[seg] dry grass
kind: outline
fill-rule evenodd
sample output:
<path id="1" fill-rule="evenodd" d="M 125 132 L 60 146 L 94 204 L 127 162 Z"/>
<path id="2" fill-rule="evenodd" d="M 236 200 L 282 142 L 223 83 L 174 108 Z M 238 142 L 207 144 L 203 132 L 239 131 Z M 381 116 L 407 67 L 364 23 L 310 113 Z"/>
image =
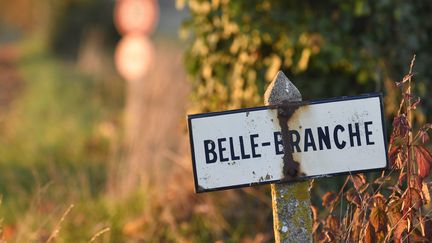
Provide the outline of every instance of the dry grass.
<path id="1" fill-rule="evenodd" d="M 399 109 L 393 120 L 393 127 L 390 139 L 388 155 L 391 167 L 386 173 L 365 175 L 361 174 L 349 175 L 338 193 L 332 192 L 326 192 L 322 197 L 322 208 L 317 205 L 313 208 L 314 216 L 314 236 L 316 242 L 359 242 L 430 242 L 432 238 L 432 218 L 430 174 L 431 175 L 432 155 L 427 148 L 430 144 L 428 131 L 432 128 L 430 124 L 414 124 L 413 114 L 421 100 L 411 93 L 412 86 L 413 70 L 415 59 L 415 55 L 411 62 L 408 74 L 399 82 L 395 85 L 401 88 L 401 100 Z M 336 206 L 341 209 L 338 213 Z M 321 215 L 317 212 L 321 211 Z"/>

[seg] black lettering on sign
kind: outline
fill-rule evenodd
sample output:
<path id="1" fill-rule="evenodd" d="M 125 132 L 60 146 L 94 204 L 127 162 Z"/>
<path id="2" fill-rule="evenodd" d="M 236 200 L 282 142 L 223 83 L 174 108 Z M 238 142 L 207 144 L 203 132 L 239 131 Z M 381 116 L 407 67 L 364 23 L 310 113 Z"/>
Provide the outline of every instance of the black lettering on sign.
<path id="1" fill-rule="evenodd" d="M 264 148 L 264 146 L 269 146 L 272 144 L 269 142 L 264 142 L 261 144 Z"/>
<path id="2" fill-rule="evenodd" d="M 372 141 L 370 141 L 370 135 L 372 135 L 372 131 L 370 131 L 368 126 L 371 125 L 372 125 L 372 121 L 369 121 L 364 123 L 365 127 L 365 128 L 366 144 L 369 145 L 374 145 L 374 142 Z"/>
<path id="3" fill-rule="evenodd" d="M 240 143 L 241 157 L 243 159 L 249 159 L 250 157 L 250 155 L 245 153 L 245 150 L 243 138 L 241 135 L 239 138 Z"/>
<path id="4" fill-rule="evenodd" d="M 239 160 L 240 158 L 240 156 L 235 155 L 234 146 L 233 138 L 231 137 L 229 138 L 230 148 L 231 160 Z"/>
<path id="5" fill-rule="evenodd" d="M 290 130 L 289 132 L 290 138 L 290 143 L 293 153 L 294 151 L 294 147 L 295 147 L 297 152 L 301 152 L 300 145 L 299 147 L 300 139 L 300 135 L 298 131 L 294 130 Z"/>
<path id="6" fill-rule="evenodd" d="M 329 127 L 325 125 L 324 130 L 320 127 L 318 127 L 318 136 L 319 146 L 319 150 L 323 150 L 323 144 L 325 144 L 326 148 L 327 149 L 331 149 L 331 145 L 329 131 Z"/>
<path id="7" fill-rule="evenodd" d="M 312 130 L 310 128 L 306 128 L 308 129 L 305 129 L 304 148 L 304 152 L 307 152 L 309 149 L 309 147 L 312 147 L 313 151 L 316 151 L 316 145 L 313 137 Z"/>
<path id="8" fill-rule="evenodd" d="M 334 138 L 335 144 L 338 149 L 343 149 L 345 147 L 346 143 L 346 142 L 342 140 L 342 142 L 339 141 L 338 133 L 339 129 L 342 133 L 345 129 L 342 125 L 337 125 L 334 129 Z"/>
<path id="9" fill-rule="evenodd" d="M 255 138 L 256 138 L 260 135 L 256 134 L 251 134 L 250 137 L 251 142 L 252 156 L 253 158 L 257 158 L 261 157 L 261 154 L 256 153 L 256 148 L 258 147 L 258 143 L 256 143 Z"/>
<path id="10" fill-rule="evenodd" d="M 215 142 L 211 140 L 204 140 L 204 146 L 205 152 L 206 164 L 215 163 L 217 160 L 217 155 L 215 151 L 215 146 L 216 148 Z M 210 155 L 212 155 L 212 158 L 210 158 Z"/>
<path id="11" fill-rule="evenodd" d="M 372 121 L 366 121 L 364 124 L 364 133 L 361 133 L 359 123 L 346 124 L 346 126 L 336 125 L 331 133 L 328 126 L 304 129 L 301 134 L 296 130 L 288 130 L 288 142 L 292 152 L 296 153 L 307 152 L 320 150 L 330 149 L 334 146 L 339 149 L 344 149 L 347 145 L 347 141 L 341 138 L 341 134 L 347 134 L 350 147 L 361 146 L 363 138 L 360 136 L 364 134 L 366 145 L 375 145 L 374 141 L 370 141 L 373 133 L 371 129 Z M 214 163 L 218 161 L 222 162 L 244 160 L 252 158 L 259 158 L 263 156 L 257 151 L 260 146 L 264 148 L 271 145 L 271 142 L 258 142 L 259 134 L 249 134 L 250 141 L 245 141 L 243 136 L 238 136 L 238 143 L 234 137 L 220 138 L 216 140 L 204 140 L 204 148 L 206 164 Z M 283 155 L 285 146 L 280 130 L 273 133 L 275 149 L 275 155 Z M 316 131 L 315 138 L 313 131 Z M 334 140 L 334 145 L 331 144 Z"/>
<path id="12" fill-rule="evenodd" d="M 359 127 L 359 123 L 355 123 L 355 132 L 353 132 L 352 124 L 348 124 L 348 129 L 350 141 L 350 146 L 352 147 L 356 146 L 354 144 L 354 138 L 352 137 L 356 137 L 357 142 L 357 146 L 361 146 L 360 134 Z"/>
<path id="13" fill-rule="evenodd" d="M 224 157 L 224 153 L 223 152 L 227 150 L 225 149 L 227 148 L 223 147 L 223 142 L 227 141 L 226 140 L 226 138 L 219 138 L 218 141 L 219 154 L 220 160 L 221 162 L 225 162 L 229 161 L 229 158 Z"/>
<path id="14" fill-rule="evenodd" d="M 275 149 L 276 155 L 279 155 L 284 153 L 283 148 L 283 142 L 281 132 L 274 132 L 274 137 Z"/>

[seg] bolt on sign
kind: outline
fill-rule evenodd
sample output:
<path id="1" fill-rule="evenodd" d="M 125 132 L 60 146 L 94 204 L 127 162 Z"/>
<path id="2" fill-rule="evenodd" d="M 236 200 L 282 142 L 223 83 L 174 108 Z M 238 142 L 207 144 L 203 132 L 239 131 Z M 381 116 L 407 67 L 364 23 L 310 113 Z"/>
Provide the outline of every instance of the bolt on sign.
<path id="1" fill-rule="evenodd" d="M 382 94 L 366 94 L 366 95 L 300 102 L 291 102 L 276 106 L 268 106 L 201 114 L 189 115 L 188 120 L 196 192 L 203 192 L 262 184 L 292 181 L 342 174 L 356 173 L 386 169 L 388 164 L 384 122 L 382 98 Z"/>

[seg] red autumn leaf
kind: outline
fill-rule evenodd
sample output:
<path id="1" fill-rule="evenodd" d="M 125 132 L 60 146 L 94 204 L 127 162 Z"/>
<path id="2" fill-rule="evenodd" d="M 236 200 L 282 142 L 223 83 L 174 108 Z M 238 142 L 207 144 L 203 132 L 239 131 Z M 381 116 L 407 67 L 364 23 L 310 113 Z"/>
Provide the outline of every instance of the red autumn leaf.
<path id="1" fill-rule="evenodd" d="M 391 167 L 395 167 L 395 168 L 399 169 L 403 167 L 403 162 L 401 158 L 402 153 L 404 152 L 401 145 L 397 145 L 399 146 L 392 146 L 389 151 L 388 154 L 389 160 Z"/>
<path id="2" fill-rule="evenodd" d="M 358 241 L 360 235 L 363 228 L 362 226 L 365 213 L 360 207 L 357 207 L 354 212 L 351 222 L 352 222 L 352 232 L 351 237 L 352 241 Z"/>
<path id="3" fill-rule="evenodd" d="M 418 136 L 419 136 L 422 143 L 423 144 L 427 143 L 430 139 L 429 135 L 428 135 L 427 131 L 423 130 L 420 130 Z"/>
<path id="4" fill-rule="evenodd" d="M 312 233 L 315 234 L 316 234 L 316 233 L 320 227 L 321 223 L 319 221 L 315 221 L 313 222 Z"/>
<path id="5" fill-rule="evenodd" d="M 334 192 L 326 192 L 322 197 L 322 204 L 324 207 L 329 208 L 336 202 L 337 198 L 337 194 Z"/>
<path id="6" fill-rule="evenodd" d="M 365 229 L 364 240 L 365 243 L 373 243 L 377 242 L 376 236 L 373 228 L 370 224 L 371 223 L 368 223 Z"/>
<path id="7" fill-rule="evenodd" d="M 422 197 L 425 203 L 425 204 L 429 204 L 431 200 L 431 196 L 428 185 L 426 182 L 422 182 L 421 189 L 422 187 Z"/>
<path id="8" fill-rule="evenodd" d="M 351 203 L 352 204 L 356 205 L 357 207 L 361 207 L 361 201 L 357 191 L 355 191 L 352 187 L 351 189 L 347 191 L 346 196 L 347 201 Z"/>
<path id="9" fill-rule="evenodd" d="M 411 105 L 410 109 L 415 110 L 417 106 L 420 102 L 421 101 L 420 97 L 417 97 L 415 101 L 411 103 Z"/>
<path id="10" fill-rule="evenodd" d="M 327 236 L 324 232 L 323 232 L 319 233 L 319 234 L 317 238 L 317 242 L 323 243 L 326 242 L 330 242 L 328 237 Z"/>
<path id="11" fill-rule="evenodd" d="M 408 109 L 415 110 L 417 106 L 420 102 L 421 101 L 420 97 L 415 96 L 411 94 L 405 93 L 403 94 L 404 98 L 405 99 L 411 103 L 410 107 L 408 107 Z"/>
<path id="12" fill-rule="evenodd" d="M 393 122 L 393 134 L 397 137 L 405 137 L 408 133 L 410 131 L 410 127 L 406 117 L 405 114 L 401 114 L 401 115 L 394 117 Z"/>
<path id="13" fill-rule="evenodd" d="M 387 217 L 385 211 L 377 207 L 376 207 L 371 210 L 370 218 L 369 220 L 375 230 L 375 232 L 383 232 L 386 230 L 387 226 Z"/>
<path id="14" fill-rule="evenodd" d="M 419 209 L 423 204 L 421 194 L 417 189 L 413 188 L 412 188 L 409 190 L 407 189 L 404 194 L 403 196 L 404 202 L 404 212 L 405 212 L 412 207 L 414 208 L 412 209 Z"/>
<path id="15" fill-rule="evenodd" d="M 311 204 L 311 209 L 313 217 L 314 222 L 320 221 L 319 220 L 318 215 L 318 211 L 317 207 L 316 207 L 312 205 Z"/>
<path id="16" fill-rule="evenodd" d="M 336 216 L 330 215 L 329 215 L 326 220 L 326 225 L 331 232 L 336 233 L 340 230 L 340 224 L 339 220 Z"/>
<path id="17" fill-rule="evenodd" d="M 421 196 L 421 192 L 420 192 L 416 189 L 415 188 L 411 188 L 411 196 L 412 204 L 414 207 L 414 208 L 418 209 L 423 205 L 423 201 Z"/>
<path id="18" fill-rule="evenodd" d="M 373 202 L 375 207 L 378 207 L 383 208 L 386 202 L 386 199 L 382 194 L 378 193 L 373 196 Z"/>
<path id="19" fill-rule="evenodd" d="M 404 185 L 402 184 L 406 181 L 407 177 L 407 173 L 406 172 L 402 172 L 399 176 L 398 181 L 400 185 Z"/>
<path id="20" fill-rule="evenodd" d="M 401 206 L 400 200 L 393 200 L 389 205 L 387 212 L 388 220 L 391 227 L 395 227 L 396 229 L 397 224 L 398 224 L 402 217 L 402 213 L 400 212 Z"/>
<path id="21" fill-rule="evenodd" d="M 407 100 L 410 100 L 411 101 L 414 97 L 415 96 L 410 93 L 403 93 L 403 98 Z"/>
<path id="22" fill-rule="evenodd" d="M 360 191 L 362 187 L 366 184 L 366 180 L 365 175 L 361 173 L 362 174 L 357 174 L 350 176 L 350 179 L 354 185 L 355 189 L 358 191 Z"/>
<path id="23" fill-rule="evenodd" d="M 400 240 L 402 236 L 402 234 L 406 231 L 407 227 L 407 220 L 404 219 L 404 220 L 399 221 L 395 228 L 393 232 L 395 240 Z"/>
<path id="24" fill-rule="evenodd" d="M 390 226 L 393 233 L 394 238 L 395 242 L 401 242 L 401 237 L 402 235 L 405 231 L 407 227 L 407 220 L 403 218 L 403 213 L 402 215 L 401 208 L 403 203 L 400 197 L 393 195 L 395 196 L 391 196 L 390 201 L 388 204 L 387 210 L 387 214 L 389 225 Z"/>
<path id="25" fill-rule="evenodd" d="M 418 174 L 421 178 L 425 178 L 429 176 L 431 168 L 432 158 L 432 156 L 428 150 L 423 146 L 414 146 L 416 161 L 417 162 Z"/>
<path id="26" fill-rule="evenodd" d="M 432 124 L 431 123 L 427 123 L 423 125 L 422 128 L 423 129 L 427 130 L 428 129 L 432 129 Z"/>
<path id="27" fill-rule="evenodd" d="M 410 183 L 411 187 L 417 188 L 421 188 L 422 186 L 422 178 L 418 175 L 413 174 L 413 175 L 410 176 Z M 399 176 L 398 181 L 401 186 L 405 183 L 407 183 L 407 173 L 405 172 L 403 172 L 399 174 Z"/>
<path id="28" fill-rule="evenodd" d="M 422 188 L 422 178 L 418 175 L 411 175 L 410 178 L 411 187 L 420 188 Z"/>

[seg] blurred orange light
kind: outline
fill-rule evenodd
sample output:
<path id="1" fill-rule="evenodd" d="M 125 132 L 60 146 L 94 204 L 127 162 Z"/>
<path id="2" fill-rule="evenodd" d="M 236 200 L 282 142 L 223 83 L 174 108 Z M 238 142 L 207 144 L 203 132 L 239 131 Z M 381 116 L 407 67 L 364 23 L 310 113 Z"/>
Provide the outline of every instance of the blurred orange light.
<path id="1" fill-rule="evenodd" d="M 151 41 L 147 36 L 143 35 L 134 35 L 133 34 L 124 36 L 117 46 L 115 53 L 115 62 L 118 72 L 128 81 L 133 82 L 137 82 L 142 80 L 145 76 L 149 70 L 153 62 L 154 56 L 154 48 Z"/>
<path id="2" fill-rule="evenodd" d="M 132 33 L 137 34 L 149 34 L 153 32 L 156 26 L 157 21 L 159 16 L 159 9 L 156 0 L 118 0 L 114 12 L 114 20 L 118 31 L 122 34 Z"/>

